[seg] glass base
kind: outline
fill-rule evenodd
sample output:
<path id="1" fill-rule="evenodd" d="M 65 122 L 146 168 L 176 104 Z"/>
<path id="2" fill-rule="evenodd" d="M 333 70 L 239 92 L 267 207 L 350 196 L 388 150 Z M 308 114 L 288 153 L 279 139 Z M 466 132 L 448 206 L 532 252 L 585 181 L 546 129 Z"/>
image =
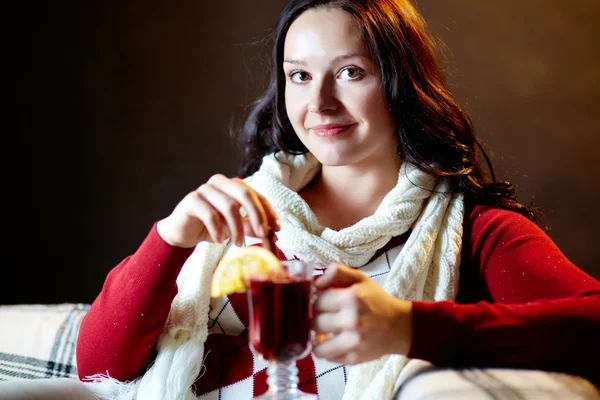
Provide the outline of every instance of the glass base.
<path id="1" fill-rule="evenodd" d="M 317 400 L 317 396 L 313 394 L 305 393 L 301 391 L 297 388 L 298 378 L 298 370 L 296 366 L 296 359 L 276 362 L 272 360 L 267 370 L 267 381 L 269 388 L 267 392 L 262 395 L 253 398 L 253 400 L 295 400 L 299 399 L 306 400 Z"/>
<path id="2" fill-rule="evenodd" d="M 300 399 L 305 400 L 317 400 L 318 398 L 316 395 L 302 392 L 298 390 L 292 390 L 287 392 L 270 392 L 272 393 L 267 392 L 260 396 L 252 398 L 255 400 L 296 400 Z"/>

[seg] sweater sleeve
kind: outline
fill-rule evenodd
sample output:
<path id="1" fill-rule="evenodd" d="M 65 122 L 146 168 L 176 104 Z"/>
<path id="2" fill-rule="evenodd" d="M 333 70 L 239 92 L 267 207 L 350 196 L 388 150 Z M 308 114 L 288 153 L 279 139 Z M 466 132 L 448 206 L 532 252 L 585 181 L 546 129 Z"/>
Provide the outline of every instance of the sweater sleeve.
<path id="1" fill-rule="evenodd" d="M 120 380 L 131 380 L 141 375 L 152 360 L 155 345 L 169 314 L 171 304 L 177 292 L 176 279 L 185 261 L 194 250 L 172 247 L 161 239 L 155 224 L 137 251 L 110 271 L 101 292 L 94 302 L 82 322 L 78 338 L 76 352 L 78 372 L 80 379 L 96 374 L 106 374 Z"/>
<path id="2" fill-rule="evenodd" d="M 466 290 L 486 294 L 473 304 L 459 304 L 455 302 L 413 302 L 413 339 L 409 356 L 427 360 L 437 365 L 460 366 L 531 368 L 566 372 L 581 375 L 598 384 L 600 370 L 593 365 L 600 356 L 598 341 L 600 334 L 600 283 L 571 263 L 543 231 L 525 218 L 514 212 L 477 205 L 465 219 L 466 224 L 461 274 L 473 275 L 461 278 L 461 282 L 477 282 L 480 287 L 468 286 L 459 288 L 459 292 Z M 478 298 L 468 294 L 466 298 Z"/>

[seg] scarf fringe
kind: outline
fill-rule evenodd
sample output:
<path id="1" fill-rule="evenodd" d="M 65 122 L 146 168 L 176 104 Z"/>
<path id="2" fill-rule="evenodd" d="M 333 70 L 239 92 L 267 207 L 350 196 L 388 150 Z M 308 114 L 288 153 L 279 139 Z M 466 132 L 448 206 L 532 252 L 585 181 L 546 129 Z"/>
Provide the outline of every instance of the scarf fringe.
<path id="1" fill-rule="evenodd" d="M 86 381 L 83 382 L 92 393 L 96 397 L 100 400 L 111 400 L 115 399 L 124 400 L 136 400 L 137 392 L 141 381 L 141 377 L 133 381 L 120 381 L 112 377 L 108 373 L 104 374 L 97 374 L 86 377 Z"/>

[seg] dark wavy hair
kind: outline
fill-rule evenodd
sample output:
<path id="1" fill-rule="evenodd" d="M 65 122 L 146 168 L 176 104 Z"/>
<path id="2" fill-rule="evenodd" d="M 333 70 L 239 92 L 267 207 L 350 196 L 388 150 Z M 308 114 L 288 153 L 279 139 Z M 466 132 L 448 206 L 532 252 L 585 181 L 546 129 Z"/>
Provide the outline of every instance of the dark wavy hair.
<path id="1" fill-rule="evenodd" d="M 512 185 L 508 182 L 496 182 L 492 166 L 483 148 L 475 136 L 471 120 L 457 103 L 447 87 L 444 75 L 436 56 L 436 42 L 428 30 L 424 20 L 408 0 L 290 0 L 280 15 L 273 33 L 272 74 L 268 88 L 262 97 L 252 104 L 249 114 L 237 136 L 243 162 L 238 174 L 244 177 L 251 175 L 259 168 L 263 156 L 276 151 L 283 151 L 294 154 L 303 154 L 308 151 L 298 138 L 287 116 L 284 93 L 285 79 L 283 68 L 284 41 L 289 28 L 295 19 L 306 10 L 318 7 L 335 7 L 348 12 L 354 19 L 361 31 L 372 57 L 379 69 L 384 90 L 397 126 L 396 130 L 398 153 L 402 160 L 430 173 L 448 178 L 453 190 L 464 193 L 467 204 L 485 204 L 519 212 L 531 220 L 536 220 L 532 208 L 518 202 Z M 492 182 L 487 182 L 476 156 L 476 146 L 484 157 Z"/>

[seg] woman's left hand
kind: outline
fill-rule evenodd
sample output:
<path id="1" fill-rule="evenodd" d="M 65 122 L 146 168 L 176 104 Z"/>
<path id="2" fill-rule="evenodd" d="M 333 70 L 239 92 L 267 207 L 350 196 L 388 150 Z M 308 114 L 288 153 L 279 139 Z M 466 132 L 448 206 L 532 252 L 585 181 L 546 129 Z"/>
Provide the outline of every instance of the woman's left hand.
<path id="1" fill-rule="evenodd" d="M 328 339 L 314 346 L 313 351 L 316 356 L 341 364 L 352 365 L 376 359 L 387 354 L 407 354 L 410 348 L 412 333 L 412 303 L 398 299 L 388 294 L 373 280 L 361 271 L 339 264 L 331 264 L 322 276 L 315 281 L 315 286 L 320 293 L 314 305 L 313 329 L 318 333 L 317 337 L 330 334 Z"/>

